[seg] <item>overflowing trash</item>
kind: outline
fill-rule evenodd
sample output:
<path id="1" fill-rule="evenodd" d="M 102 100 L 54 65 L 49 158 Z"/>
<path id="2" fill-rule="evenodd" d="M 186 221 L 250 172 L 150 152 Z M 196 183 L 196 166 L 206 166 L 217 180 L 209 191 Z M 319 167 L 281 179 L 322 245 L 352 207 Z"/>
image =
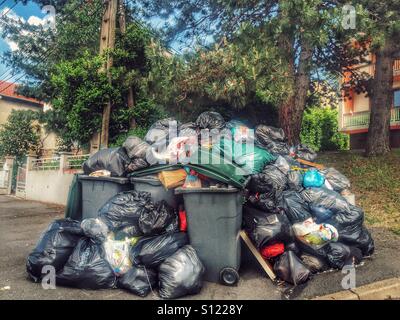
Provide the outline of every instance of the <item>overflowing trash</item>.
<path id="1" fill-rule="evenodd" d="M 240 261 L 233 267 L 223 261 L 225 268 L 213 270 L 218 257 L 209 258 L 210 252 L 236 248 L 238 239 L 239 230 L 243 230 L 261 257 L 268 262 L 278 278 L 294 286 L 305 283 L 315 274 L 331 269 L 340 269 L 347 265 L 356 265 L 374 252 L 374 241 L 364 225 L 364 211 L 350 200 L 350 181 L 337 170 L 314 163 L 318 154 L 305 145 L 291 146 L 287 144 L 283 130 L 262 124 L 253 129 L 236 120 L 227 121 L 217 112 L 204 112 L 193 122 L 182 124 L 172 118 L 162 119 L 152 125 L 143 140 L 135 136 L 128 137 L 121 147 L 100 150 L 83 163 L 83 173 L 101 179 L 105 177 L 128 177 L 133 184 L 132 188 L 115 194 L 104 203 L 99 204 L 98 216 L 78 221 L 66 219 L 55 220 L 43 234 L 36 247 L 27 259 L 27 272 L 34 281 L 41 280 L 43 267 L 49 265 L 55 267 L 57 284 L 88 289 L 120 288 L 142 297 L 158 290 L 159 297 L 172 299 L 200 292 L 205 275 L 212 269 L 223 284 L 232 285 L 237 284 Z M 204 219 L 196 221 L 190 219 L 193 208 L 204 211 Z M 215 212 L 217 206 L 219 211 L 229 207 L 231 221 L 220 227 L 227 215 Z M 209 242 L 207 231 L 218 233 L 223 241 Z M 139 182 L 147 180 L 142 191 Z M 208 204 L 201 203 L 201 199 L 209 199 Z M 188 198 L 193 202 L 189 207 L 186 202 Z M 209 198 L 202 198 L 204 192 Z"/>

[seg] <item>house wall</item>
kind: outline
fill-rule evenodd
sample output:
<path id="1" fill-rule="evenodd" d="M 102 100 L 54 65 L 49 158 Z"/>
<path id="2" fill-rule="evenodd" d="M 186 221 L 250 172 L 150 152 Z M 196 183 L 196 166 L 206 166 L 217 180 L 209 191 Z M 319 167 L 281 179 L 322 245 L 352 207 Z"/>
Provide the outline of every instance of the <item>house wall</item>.
<path id="1" fill-rule="evenodd" d="M 354 98 L 354 108 L 353 112 L 359 112 L 368 111 L 370 107 L 370 102 L 369 97 L 367 97 L 365 93 L 361 93 L 359 94 L 355 94 L 353 100 Z"/>
<path id="2" fill-rule="evenodd" d="M 9 116 L 12 110 L 28 110 L 37 111 L 41 109 L 39 108 L 31 105 L 27 103 L 24 103 L 19 101 L 15 101 L 9 100 L 5 97 L 1 97 L 0 102 L 0 125 L 6 123 Z"/>
<path id="3" fill-rule="evenodd" d="M 350 149 L 355 150 L 361 149 L 365 149 L 366 145 L 367 137 L 367 132 L 362 132 L 364 133 L 359 133 L 351 134 L 350 137 Z M 400 148 L 400 130 L 391 130 L 390 133 L 390 146 L 393 148 Z"/>
<path id="4" fill-rule="evenodd" d="M 14 101 L 4 97 L 0 97 L 0 125 L 6 123 L 9 116 L 12 110 L 26 110 L 37 111 L 41 110 L 41 107 L 34 106 L 27 102 L 19 101 Z M 53 133 L 47 133 L 42 127 L 40 136 L 41 142 L 43 145 L 43 156 L 51 156 L 56 148 L 57 144 L 57 136 Z"/>

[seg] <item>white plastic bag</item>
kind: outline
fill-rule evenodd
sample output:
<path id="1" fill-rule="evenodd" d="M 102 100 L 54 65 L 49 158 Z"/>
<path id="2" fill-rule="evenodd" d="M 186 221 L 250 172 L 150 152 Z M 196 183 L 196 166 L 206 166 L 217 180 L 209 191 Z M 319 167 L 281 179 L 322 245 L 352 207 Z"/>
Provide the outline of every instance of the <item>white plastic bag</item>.
<path id="1" fill-rule="evenodd" d="M 125 240 L 115 240 L 112 234 L 104 244 L 104 248 L 106 253 L 106 258 L 109 263 L 114 271 L 117 275 L 121 275 L 127 272 L 132 266 L 129 257 L 129 250 L 131 241 L 129 238 L 125 238 Z"/>

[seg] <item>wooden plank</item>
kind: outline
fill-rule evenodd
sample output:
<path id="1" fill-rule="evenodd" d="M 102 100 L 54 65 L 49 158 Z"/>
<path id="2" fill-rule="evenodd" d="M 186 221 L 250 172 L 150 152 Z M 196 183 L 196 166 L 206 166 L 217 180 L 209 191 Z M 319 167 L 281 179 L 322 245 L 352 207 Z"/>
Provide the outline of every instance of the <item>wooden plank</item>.
<path id="1" fill-rule="evenodd" d="M 244 230 L 240 230 L 240 236 L 251 252 L 257 260 L 261 266 L 270 278 L 273 282 L 276 278 L 276 276 L 270 263 L 265 260 L 253 244 L 247 234 L 246 234 Z"/>
<path id="2" fill-rule="evenodd" d="M 320 164 L 319 164 L 305 160 L 300 158 L 298 158 L 294 159 L 300 163 L 310 166 L 317 168 L 319 170 L 321 170 L 325 168 L 324 165 Z"/>

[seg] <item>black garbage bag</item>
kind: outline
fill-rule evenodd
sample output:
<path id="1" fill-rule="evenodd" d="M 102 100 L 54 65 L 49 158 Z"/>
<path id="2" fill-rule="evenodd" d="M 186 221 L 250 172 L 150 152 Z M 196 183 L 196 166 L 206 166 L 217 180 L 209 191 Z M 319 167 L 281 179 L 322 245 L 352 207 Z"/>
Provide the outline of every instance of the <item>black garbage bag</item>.
<path id="1" fill-rule="evenodd" d="M 124 289 L 128 291 L 141 297 L 146 297 L 157 285 L 158 280 L 158 276 L 156 271 L 152 269 L 147 269 L 144 267 L 134 267 L 130 269 L 118 279 L 117 286 L 119 288 Z"/>
<path id="2" fill-rule="evenodd" d="M 89 219 L 84 219 L 81 224 L 81 227 L 85 236 L 86 236 L 94 240 L 94 241 L 98 243 L 102 243 L 107 240 L 108 231 L 108 227 L 107 226 L 101 219 L 97 218 L 87 218 Z"/>
<path id="3" fill-rule="evenodd" d="M 62 270 L 56 275 L 56 281 L 57 285 L 67 286 L 85 289 L 99 289 L 114 288 L 116 284 L 116 276 L 111 266 L 105 258 L 105 252 L 103 246 L 95 242 L 89 238 L 82 238 L 78 243 Z"/>
<path id="4" fill-rule="evenodd" d="M 364 227 L 362 229 L 361 235 L 357 240 L 357 241 L 354 245 L 362 251 L 363 256 L 368 256 L 373 254 L 375 249 L 374 242 L 374 241 L 369 231 Z"/>
<path id="5" fill-rule="evenodd" d="M 312 187 L 306 189 L 301 192 L 302 197 L 311 205 L 316 206 L 325 207 L 326 209 L 330 209 L 333 213 L 344 212 L 350 213 L 350 207 L 348 202 L 338 193 L 332 190 L 327 189 L 323 187 L 319 188 Z"/>
<path id="6" fill-rule="evenodd" d="M 199 134 L 199 129 L 194 121 L 182 124 L 179 128 L 179 137 L 187 137 L 198 136 Z"/>
<path id="7" fill-rule="evenodd" d="M 289 190 L 283 192 L 281 201 L 279 207 L 284 210 L 286 215 L 292 224 L 302 222 L 307 219 L 311 217 L 309 210 L 309 208 L 307 204 L 298 192 Z"/>
<path id="8" fill-rule="evenodd" d="M 349 258 L 345 261 L 345 265 L 359 265 L 362 260 L 363 256 L 362 252 L 359 248 L 350 246 L 350 253 Z"/>
<path id="9" fill-rule="evenodd" d="M 304 283 L 308 280 L 311 274 L 310 270 L 303 264 L 301 260 L 297 257 L 293 251 L 287 251 L 282 254 L 278 259 L 274 265 L 274 270 L 277 276 L 281 279 L 291 284 L 296 285 Z"/>
<path id="10" fill-rule="evenodd" d="M 57 272 L 64 266 L 79 240 L 83 236 L 83 232 L 80 226 L 80 222 L 75 220 L 67 219 L 61 219 L 53 221 L 41 236 L 36 246 L 27 258 L 26 265 L 27 272 L 32 280 L 36 282 L 40 280 L 42 276 L 42 268 L 47 265 L 52 265 Z"/>
<path id="11" fill-rule="evenodd" d="M 295 147 L 295 153 L 299 159 L 300 158 L 309 161 L 313 161 L 317 158 L 317 154 L 314 150 L 307 146 L 302 144 L 301 144 Z"/>
<path id="12" fill-rule="evenodd" d="M 342 243 L 337 242 L 335 243 L 328 243 L 327 248 L 327 258 L 329 265 L 333 268 L 340 269 L 344 268 L 343 267 L 350 258 L 351 256 L 351 252 L 350 247 Z"/>
<path id="13" fill-rule="evenodd" d="M 252 208 L 248 206 L 244 206 L 243 209 L 244 212 L 243 217 L 244 227 L 247 233 L 257 248 L 261 249 L 263 247 L 275 242 L 281 242 L 288 243 L 293 240 L 293 235 L 290 223 L 284 214 L 278 214 L 268 213 Z"/>
<path id="14" fill-rule="evenodd" d="M 145 160 L 141 158 L 136 158 L 132 159 L 130 164 L 128 166 L 128 171 L 131 172 L 135 171 L 148 167 L 149 165 L 146 160 Z"/>
<path id="15" fill-rule="evenodd" d="M 301 255 L 299 254 L 301 253 L 299 248 L 295 242 L 291 242 L 287 244 L 285 244 L 285 250 L 288 251 L 293 251 L 296 255 L 297 256 Z"/>
<path id="16" fill-rule="evenodd" d="M 129 136 L 125 141 L 123 144 L 123 148 L 125 148 L 127 154 L 131 159 L 136 158 L 138 158 L 145 159 L 148 147 L 149 148 L 150 147 L 148 143 L 144 141 L 140 138 L 135 136 Z"/>
<path id="17" fill-rule="evenodd" d="M 175 233 L 166 233 L 161 235 L 150 237 L 144 237 L 139 240 L 136 245 L 131 248 L 130 253 L 130 259 L 134 265 L 139 266 L 145 266 L 149 268 L 157 267 L 160 264 L 167 258 L 177 251 L 180 248 L 189 243 L 188 238 L 186 233 L 182 232 L 177 232 Z"/>
<path id="18" fill-rule="evenodd" d="M 138 237 L 143 236 L 138 224 L 134 225 L 129 225 L 121 228 L 115 231 L 114 230 L 115 236 L 115 240 L 124 240 L 127 236 L 127 238 Z"/>
<path id="19" fill-rule="evenodd" d="M 266 147 L 272 142 L 284 142 L 285 140 L 285 135 L 283 129 L 279 128 L 277 128 L 265 125 L 258 125 L 255 130 L 255 137 L 257 142 L 261 145 Z"/>
<path id="20" fill-rule="evenodd" d="M 202 287 L 202 280 L 205 270 L 204 266 L 198 257 L 194 248 L 187 244 L 165 260 L 159 267 L 159 293 L 162 298 L 167 299 L 173 299 L 187 295 L 199 293 Z"/>
<path id="21" fill-rule="evenodd" d="M 121 192 L 114 196 L 101 207 L 99 211 L 99 218 L 108 226 L 109 230 L 114 232 L 129 226 L 138 226 L 139 219 L 143 212 L 148 211 L 151 206 L 151 194 L 147 192 L 129 191 Z"/>
<path id="22" fill-rule="evenodd" d="M 335 191 L 340 192 L 345 189 L 350 189 L 351 184 L 348 178 L 334 168 L 326 168 L 320 171 L 325 177 L 325 178 L 331 185 Z"/>
<path id="23" fill-rule="evenodd" d="M 286 158 L 282 156 L 278 156 L 276 160 L 275 161 L 274 166 L 275 166 L 282 171 L 281 172 L 285 174 L 285 175 L 289 175 L 288 174 L 290 170 L 290 165 Z"/>
<path id="24" fill-rule="evenodd" d="M 110 148 L 104 149 L 98 151 L 87 159 L 83 164 L 83 170 L 85 175 L 88 175 L 93 172 L 100 170 L 107 170 L 111 172 L 111 176 L 118 177 L 122 177 L 130 172 L 129 167 L 131 160 L 128 156 L 123 148 Z"/>
<path id="25" fill-rule="evenodd" d="M 166 118 L 157 121 L 153 124 L 152 124 L 147 133 L 144 139 L 148 144 L 152 145 L 156 143 L 159 143 L 167 145 L 169 140 L 169 133 L 170 129 L 176 136 L 177 134 L 177 130 L 180 124 L 176 119 L 172 118 Z"/>
<path id="26" fill-rule="evenodd" d="M 288 145 L 284 142 L 281 142 L 271 141 L 268 145 L 264 146 L 257 143 L 257 145 L 259 145 L 267 150 L 274 155 L 289 155 L 290 153 L 290 149 Z"/>
<path id="27" fill-rule="evenodd" d="M 199 128 L 204 129 L 216 129 L 220 130 L 224 128 L 225 126 L 225 121 L 223 117 L 217 112 L 210 111 L 206 111 L 206 112 L 201 113 L 196 120 L 196 124 Z"/>
<path id="28" fill-rule="evenodd" d="M 262 172 L 258 174 L 252 175 L 248 186 L 249 190 L 255 193 L 263 193 L 267 194 L 270 199 L 276 200 L 280 197 L 287 184 L 287 177 L 280 169 L 273 165 L 268 165 L 264 167 Z"/>
<path id="29" fill-rule="evenodd" d="M 333 213 L 331 210 L 321 206 L 317 206 L 311 205 L 309 206 L 311 215 L 315 218 L 316 223 L 320 224 L 332 218 L 333 214 Z"/>
<path id="30" fill-rule="evenodd" d="M 324 260 L 325 259 L 326 261 L 327 247 L 327 243 L 323 245 L 313 245 L 305 242 L 298 239 L 296 239 L 296 244 L 300 250 L 301 252 L 310 254 L 310 255 L 318 257 Z"/>
<path id="31" fill-rule="evenodd" d="M 301 191 L 303 188 L 303 176 L 300 171 L 289 171 L 287 177 L 287 182 L 289 189 L 297 191 Z"/>
<path id="32" fill-rule="evenodd" d="M 153 235 L 159 234 L 165 232 L 168 226 L 173 223 L 177 216 L 175 211 L 172 207 L 168 205 L 166 201 L 162 200 L 149 209 L 151 210 L 143 211 L 139 219 L 139 227 L 144 236 Z"/>
<path id="33" fill-rule="evenodd" d="M 326 222 L 333 225 L 339 230 L 337 231 L 342 230 L 346 228 L 346 226 L 352 226 L 357 225 L 361 227 L 363 223 L 364 219 L 364 212 L 362 208 L 349 204 L 349 212 L 345 211 L 341 211 L 331 216 L 331 218 Z"/>
<path id="34" fill-rule="evenodd" d="M 300 258 L 305 266 L 313 273 L 317 273 L 322 272 L 328 269 L 328 267 L 327 262 L 323 259 L 319 257 L 311 255 L 306 253 L 301 253 Z"/>
<path id="35" fill-rule="evenodd" d="M 359 248 L 362 252 L 363 256 L 368 256 L 374 254 L 374 241 L 370 233 L 363 225 L 357 224 L 349 225 L 342 228 L 338 227 L 339 237 L 338 241 L 346 244 L 352 246 Z"/>
<path id="36" fill-rule="evenodd" d="M 255 208 L 268 212 L 270 212 L 275 211 L 276 207 L 275 201 L 269 197 L 269 194 L 256 194 L 254 195 L 250 195 L 248 198 L 248 202 L 252 204 Z"/>

